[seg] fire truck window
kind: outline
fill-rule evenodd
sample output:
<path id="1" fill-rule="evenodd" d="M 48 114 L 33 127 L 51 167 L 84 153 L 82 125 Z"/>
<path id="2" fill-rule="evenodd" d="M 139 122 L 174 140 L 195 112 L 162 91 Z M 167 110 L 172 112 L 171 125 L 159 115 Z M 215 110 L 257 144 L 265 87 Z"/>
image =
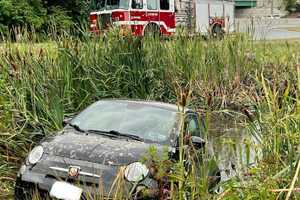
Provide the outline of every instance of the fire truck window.
<path id="1" fill-rule="evenodd" d="M 147 8 L 150 10 L 157 10 L 158 6 L 158 1 L 156 0 L 147 0 Z"/>
<path id="2" fill-rule="evenodd" d="M 169 5 L 169 0 L 160 0 L 160 9 L 163 10 L 169 10 L 170 6 Z"/>
<path id="3" fill-rule="evenodd" d="M 126 9 L 130 8 L 129 7 L 129 0 L 120 0 L 119 4 L 119 8 Z"/>
<path id="4" fill-rule="evenodd" d="M 129 0 L 106 0 L 106 10 L 119 9 L 117 8 L 128 9 L 129 7 Z M 105 0 L 104 1 L 105 3 Z"/>
<path id="5" fill-rule="evenodd" d="M 132 0 L 132 8 L 135 9 L 143 9 L 143 0 Z"/>

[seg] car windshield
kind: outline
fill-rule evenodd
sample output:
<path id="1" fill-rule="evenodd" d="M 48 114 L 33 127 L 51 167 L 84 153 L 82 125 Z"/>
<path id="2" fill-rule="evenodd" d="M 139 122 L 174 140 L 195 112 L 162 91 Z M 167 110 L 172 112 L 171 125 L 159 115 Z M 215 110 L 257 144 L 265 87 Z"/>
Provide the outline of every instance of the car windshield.
<path id="1" fill-rule="evenodd" d="M 146 140 L 161 143 L 168 141 L 171 133 L 177 131 L 178 120 L 178 116 L 177 112 L 171 109 L 158 107 L 158 106 L 137 102 L 115 101 L 100 101 L 93 104 L 83 111 L 71 121 L 71 124 L 76 125 L 81 129 L 86 130 L 112 131 L 113 130 L 121 133 L 135 135 Z"/>
<path id="2" fill-rule="evenodd" d="M 95 10 L 99 11 L 104 10 L 121 9 L 128 9 L 129 7 L 129 0 L 94 0 L 91 5 L 92 5 L 92 10 Z"/>

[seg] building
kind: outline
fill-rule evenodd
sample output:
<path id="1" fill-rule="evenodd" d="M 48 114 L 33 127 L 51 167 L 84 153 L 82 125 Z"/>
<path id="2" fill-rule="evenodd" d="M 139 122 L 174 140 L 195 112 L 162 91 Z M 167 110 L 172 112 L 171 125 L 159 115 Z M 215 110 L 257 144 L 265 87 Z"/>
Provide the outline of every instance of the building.
<path id="1" fill-rule="evenodd" d="M 277 16 L 283 16 L 287 13 L 284 11 L 283 0 L 235 0 L 236 10 L 236 16 L 237 18 L 241 17 L 258 16 L 256 17 L 272 16 L 276 15 Z"/>
<path id="2" fill-rule="evenodd" d="M 257 6 L 257 0 L 235 0 L 235 4 L 237 8 L 252 8 Z"/>
<path id="3" fill-rule="evenodd" d="M 283 0 L 235 0 L 236 8 L 268 8 L 274 6 L 272 7 L 277 8 L 282 6 Z"/>
<path id="4" fill-rule="evenodd" d="M 238 18 L 246 18 L 252 16 L 262 17 L 267 16 L 271 16 L 275 15 L 284 16 L 286 13 L 283 8 L 283 0 L 210 0 L 213 1 L 234 1 L 236 10 L 235 11 L 235 16 Z M 195 12 L 194 5 L 196 1 L 202 1 L 202 0 L 175 0 L 176 10 L 177 11 L 176 18 L 178 24 L 181 25 L 187 26 L 191 26 L 191 25 L 193 21 L 193 16 L 195 16 Z M 208 0 L 204 0 L 203 1 L 207 1 Z"/>

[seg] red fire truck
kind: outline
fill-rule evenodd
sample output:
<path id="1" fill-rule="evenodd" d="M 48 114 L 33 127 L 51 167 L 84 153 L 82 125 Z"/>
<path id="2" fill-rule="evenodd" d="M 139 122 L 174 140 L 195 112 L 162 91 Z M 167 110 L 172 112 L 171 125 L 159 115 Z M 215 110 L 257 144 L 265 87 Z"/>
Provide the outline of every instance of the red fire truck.
<path id="1" fill-rule="evenodd" d="M 182 15 L 186 15 L 183 19 L 189 18 L 191 23 L 191 19 L 195 19 L 195 31 L 204 35 L 234 32 L 234 3 L 230 1 L 210 0 L 193 0 L 187 1 L 175 0 L 93 0 L 92 5 L 94 11 L 90 13 L 90 29 L 92 33 L 99 34 L 107 30 L 112 26 L 116 26 L 121 28 L 121 30 L 127 30 L 137 36 L 143 36 L 149 33 L 153 34 L 154 33 L 167 36 L 175 33 L 176 26 L 183 26 L 187 24 L 185 19 L 182 24 Z M 176 14 L 175 11 L 175 1 L 176 3 Z M 180 4 L 185 3 L 185 6 Z M 191 3 L 190 5 L 185 2 Z"/>
<path id="2" fill-rule="evenodd" d="M 148 33 L 157 33 L 163 35 L 170 35 L 175 32 L 175 11 L 174 0 L 94 0 L 93 7 L 95 11 L 90 13 L 90 30 L 94 33 L 98 34 L 106 30 L 111 26 L 119 26 L 122 30 L 126 29 L 131 31 L 134 35 L 138 36 L 142 36 Z"/>

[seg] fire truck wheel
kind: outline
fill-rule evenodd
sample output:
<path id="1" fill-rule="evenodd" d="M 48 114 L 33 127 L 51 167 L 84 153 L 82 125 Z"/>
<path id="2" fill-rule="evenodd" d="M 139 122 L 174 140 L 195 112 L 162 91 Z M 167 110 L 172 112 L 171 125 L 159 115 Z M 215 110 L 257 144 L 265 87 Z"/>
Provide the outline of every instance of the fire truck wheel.
<path id="1" fill-rule="evenodd" d="M 156 37 L 161 35 L 160 31 L 160 27 L 156 24 L 155 23 L 151 23 L 147 25 L 144 31 L 144 36 L 150 36 L 154 37 L 152 36 Z"/>
<path id="2" fill-rule="evenodd" d="M 212 36 L 215 38 L 223 38 L 224 36 L 224 31 L 223 31 L 221 26 L 217 24 L 218 25 L 214 25 L 212 29 Z"/>

